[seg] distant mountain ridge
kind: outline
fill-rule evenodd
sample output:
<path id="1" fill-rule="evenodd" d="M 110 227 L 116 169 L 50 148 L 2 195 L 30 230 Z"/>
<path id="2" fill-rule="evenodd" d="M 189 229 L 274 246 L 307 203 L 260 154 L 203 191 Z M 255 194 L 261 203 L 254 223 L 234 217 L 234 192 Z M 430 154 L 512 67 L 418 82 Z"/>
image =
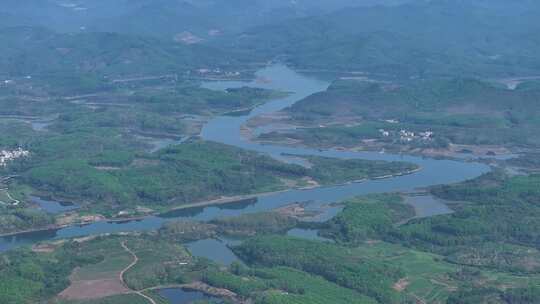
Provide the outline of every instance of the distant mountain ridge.
<path id="1" fill-rule="evenodd" d="M 526 74 L 540 71 L 540 37 L 536 34 L 540 29 L 540 3 L 525 0 L 516 2 L 515 6 L 501 6 L 498 0 L 489 5 L 484 1 L 440 1 L 424 1 L 392 7 L 377 6 L 373 7 L 349 8 L 324 15 L 297 19 L 279 24 L 253 28 L 232 39 L 231 47 L 257 54 L 282 58 L 291 64 L 305 68 L 328 68 L 346 70 L 356 70 L 421 77 L 435 73 L 442 75 L 454 75 L 464 73 L 472 76 L 504 73 Z"/>
<path id="2" fill-rule="evenodd" d="M 279 23 L 283 21 L 297 18 L 324 14 L 344 7 L 402 3 L 410 0 L 386 0 L 382 1 L 368 0 L 274 0 L 270 1 L 262 0 L 78 0 L 27 0 L 23 1 L 5 0 L 0 10 L 0 14 L 4 11 L 18 17 L 0 26 L 44 26 L 60 32 L 95 31 L 115 32 L 148 35 L 171 39 L 175 34 L 186 31 L 203 36 L 212 30 L 230 33 L 242 31 L 254 26 Z"/>
<path id="3" fill-rule="evenodd" d="M 170 73 L 181 73 L 191 69 L 212 66 L 221 66 L 234 62 L 235 57 L 231 54 L 207 46 L 191 45 L 185 45 L 153 38 L 113 33 L 94 33 L 60 34 L 44 28 L 36 27 L 13 27 L 0 29 L 0 40 L 4 43 L 0 44 L 0 69 L 3 74 L 10 76 L 39 75 L 70 75 L 93 74 L 108 75 Z"/>

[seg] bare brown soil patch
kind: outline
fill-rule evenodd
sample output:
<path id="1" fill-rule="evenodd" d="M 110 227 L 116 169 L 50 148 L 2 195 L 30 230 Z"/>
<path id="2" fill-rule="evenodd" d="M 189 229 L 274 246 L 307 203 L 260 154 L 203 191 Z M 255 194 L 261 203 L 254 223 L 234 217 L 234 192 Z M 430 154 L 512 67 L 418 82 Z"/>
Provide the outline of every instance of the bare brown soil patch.
<path id="1" fill-rule="evenodd" d="M 367 240 L 364 242 L 368 245 L 375 245 L 381 243 L 381 241 L 379 240 Z"/>
<path id="2" fill-rule="evenodd" d="M 103 171 L 115 171 L 123 169 L 119 167 L 105 166 L 94 166 L 95 169 Z"/>
<path id="3" fill-rule="evenodd" d="M 70 286 L 59 294 L 59 297 L 69 300 L 82 300 L 102 298 L 114 295 L 130 293 L 131 291 L 125 287 L 118 277 L 113 277 L 113 278 L 94 280 L 89 280 L 73 281 Z"/>
<path id="4" fill-rule="evenodd" d="M 79 300 L 98 299 L 110 296 L 134 292 L 125 285 L 122 276 L 124 271 L 135 264 L 136 260 L 131 263 L 128 267 L 122 270 L 117 269 L 127 261 L 120 259 L 118 261 L 118 254 L 128 254 L 123 252 L 115 253 L 110 257 L 117 263 L 121 263 L 119 267 L 114 266 L 97 264 L 81 268 L 76 268 L 69 277 L 71 285 L 58 295 L 59 298 L 70 300 Z M 94 237 L 85 237 L 77 240 L 79 243 L 88 241 Z M 105 263 L 111 263 L 106 260 Z"/>
<path id="5" fill-rule="evenodd" d="M 236 293 L 226 289 L 213 287 L 202 282 L 195 282 L 193 283 L 182 286 L 185 287 L 183 288 L 199 291 L 212 296 L 229 299 L 232 300 L 237 303 L 245 303 L 241 301 L 240 300 Z"/>
<path id="6" fill-rule="evenodd" d="M 56 225 L 60 227 L 65 226 L 71 225 L 75 223 L 83 223 L 81 224 L 97 222 L 105 220 L 104 216 L 98 214 L 94 215 L 87 215 L 81 216 L 75 212 L 70 212 L 72 213 L 67 213 L 61 216 L 56 219 Z"/>
<path id="7" fill-rule="evenodd" d="M 321 214 L 323 207 L 319 208 L 322 210 L 306 210 L 305 205 L 306 207 L 306 203 L 295 203 L 277 209 L 273 212 L 276 212 L 282 215 L 299 219 L 302 219 L 307 220 L 311 218 L 314 218 L 320 214 Z"/>
<path id="8" fill-rule="evenodd" d="M 38 253 L 50 253 L 54 252 L 57 248 L 65 242 L 63 239 L 62 241 L 52 242 L 48 243 L 36 244 L 32 246 L 32 251 Z"/>
<path id="9" fill-rule="evenodd" d="M 184 32 L 176 34 L 173 39 L 174 39 L 174 41 L 183 43 L 188 45 L 195 44 L 199 43 L 203 41 L 203 39 L 197 36 L 190 32 L 186 31 L 184 31 Z"/>
<path id="10" fill-rule="evenodd" d="M 393 285 L 393 289 L 399 292 L 401 292 L 405 290 L 410 283 L 407 279 L 408 278 L 403 278 L 401 279 Z"/>
<path id="11" fill-rule="evenodd" d="M 304 217 L 306 214 L 305 206 L 304 205 L 299 203 L 295 203 L 295 204 L 288 205 L 277 209 L 274 211 L 276 212 L 283 215 L 293 217 Z"/>

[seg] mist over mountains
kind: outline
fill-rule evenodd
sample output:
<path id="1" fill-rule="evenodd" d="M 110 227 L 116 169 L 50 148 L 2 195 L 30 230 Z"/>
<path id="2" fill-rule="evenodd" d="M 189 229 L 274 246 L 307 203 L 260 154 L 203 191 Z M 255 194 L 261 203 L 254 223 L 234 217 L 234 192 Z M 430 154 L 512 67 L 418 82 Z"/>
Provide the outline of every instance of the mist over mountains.
<path id="1" fill-rule="evenodd" d="M 30 54 L 40 52 L 46 54 L 52 49 L 82 49 L 78 53 L 82 59 L 88 54 L 97 55 L 87 49 L 94 49 L 106 54 L 119 54 L 109 48 L 138 50 L 137 54 L 147 54 L 149 61 L 161 62 L 170 55 L 152 57 L 151 44 L 168 45 L 166 49 L 203 50 L 207 53 L 211 50 L 220 50 L 233 60 L 240 58 L 247 63 L 268 61 L 276 59 L 301 68 L 343 69 L 410 77 L 422 77 L 429 75 L 449 76 L 458 74 L 477 75 L 505 75 L 533 74 L 540 69 L 540 39 L 536 33 L 540 28 L 540 4 L 535 1 L 523 0 L 509 2 L 496 0 L 453 1 L 445 0 L 390 1 L 344 0 L 333 1 L 279 0 L 272 1 L 222 0 L 117 0 L 113 1 L 65 0 L 24 1 L 6 0 L 0 11 L 0 31 L 3 27 L 2 35 L 6 44 L 4 50 L 14 49 L 21 33 L 50 31 L 48 39 L 31 39 L 34 52 L 4 52 L 5 62 L 22 62 L 21 67 L 36 65 L 30 62 L 37 59 Z M 99 38 L 104 33 L 115 33 L 114 44 Z M 81 39 L 81 44 L 74 42 L 65 47 L 61 43 Z M 168 63 L 166 70 L 176 69 L 178 65 Z M 101 62 L 92 66 L 115 66 Z M 150 43 L 133 43 L 133 41 L 152 41 L 158 39 Z M 184 62 L 196 62 L 187 56 Z M 10 67 L 3 70 L 12 71 L 17 69 Z M 128 62 L 139 62 L 128 58 Z"/>
<path id="2" fill-rule="evenodd" d="M 33 0 L 25 1 L 5 0 L 0 12 L 3 16 L 0 26 L 16 26 L 20 25 L 35 26 L 46 26 L 58 31 L 69 32 L 76 32 L 82 30 L 108 31 L 143 34 L 165 37 L 184 31 L 188 31 L 203 35 L 212 30 L 223 32 L 238 32 L 253 26 L 274 23 L 295 18 L 322 14 L 346 7 L 402 3 L 407 0 L 387 0 L 383 1 L 363 0 L 338 0 L 334 1 L 320 0 L 316 1 L 296 0 L 275 0 L 271 1 L 255 0 L 202 0 L 198 1 L 190 0 L 116 0 L 112 1 L 98 0 L 93 1 L 85 0 Z"/>
<path id="3" fill-rule="evenodd" d="M 540 304 L 540 18 L 540 0 L 0 0 L 0 304 L 254 303 L 259 304 Z"/>

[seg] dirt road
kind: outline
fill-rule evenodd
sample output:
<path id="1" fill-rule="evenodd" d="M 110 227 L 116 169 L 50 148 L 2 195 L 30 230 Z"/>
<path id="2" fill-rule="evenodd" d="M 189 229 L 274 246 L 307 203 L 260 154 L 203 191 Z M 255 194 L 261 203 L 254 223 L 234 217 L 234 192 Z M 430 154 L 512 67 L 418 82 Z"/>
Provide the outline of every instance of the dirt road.
<path id="1" fill-rule="evenodd" d="M 119 277 L 121 281 L 125 286 L 127 288 L 133 291 L 133 293 L 137 294 L 142 297 L 143 297 L 147 300 L 152 304 L 157 304 L 152 298 L 139 291 L 131 289 L 124 280 L 124 275 L 126 272 L 137 264 L 139 260 L 136 254 L 128 248 L 125 241 L 121 242 L 121 244 L 124 250 L 125 250 L 133 256 L 133 261 L 125 268 L 120 272 Z"/>

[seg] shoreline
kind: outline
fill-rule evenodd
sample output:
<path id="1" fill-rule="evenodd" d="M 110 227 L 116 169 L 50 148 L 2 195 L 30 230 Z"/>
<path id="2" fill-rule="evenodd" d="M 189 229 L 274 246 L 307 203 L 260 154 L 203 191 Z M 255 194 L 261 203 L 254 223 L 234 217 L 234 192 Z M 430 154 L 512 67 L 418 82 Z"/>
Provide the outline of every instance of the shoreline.
<path id="1" fill-rule="evenodd" d="M 332 184 L 322 184 L 315 186 L 301 187 L 251 194 L 232 196 L 192 203 L 173 207 L 165 211 L 153 212 L 144 215 L 122 218 L 101 218 L 98 220 L 86 222 L 77 222 L 59 225 L 52 225 L 45 227 L 6 233 L 0 233 L 0 238 L 17 237 L 15 236 L 39 232 L 53 231 L 76 226 L 84 226 L 102 222 L 113 223 L 129 222 L 143 220 L 149 217 L 159 217 L 168 213 L 176 211 L 205 207 L 218 206 L 235 203 L 257 198 L 286 192 L 295 190 L 304 191 L 320 188 L 331 187 L 337 187 L 357 183 L 387 179 L 417 173 L 423 169 L 419 166 L 418 168 L 411 170 L 388 175 L 367 178 L 340 183 Z"/>
<path id="2" fill-rule="evenodd" d="M 3 238 L 16 237 L 20 235 L 30 234 L 32 233 L 41 232 L 52 231 L 61 229 L 77 225 L 75 224 L 71 225 L 55 225 L 42 228 L 29 229 L 16 232 L 14 232 L 4 233 L 0 234 L 0 238 Z"/>
<path id="3" fill-rule="evenodd" d="M 241 135 L 248 141 L 264 145 L 276 145 L 295 148 L 298 147 L 309 149 L 345 151 L 350 152 L 374 152 L 406 155 L 439 159 L 457 160 L 460 161 L 489 159 L 511 158 L 516 156 L 520 151 L 513 151 L 502 145 L 478 145 L 450 144 L 450 147 L 437 149 L 433 148 L 427 148 L 409 147 L 405 150 L 398 146 L 391 149 L 387 150 L 378 146 L 372 146 L 368 145 L 362 146 L 312 146 L 301 140 L 297 140 L 285 137 L 284 139 L 271 140 L 260 139 L 256 134 L 256 129 L 262 127 L 274 124 L 275 123 L 280 124 L 279 120 L 275 122 L 272 121 L 272 115 L 279 116 L 279 112 L 275 112 L 264 117 L 271 119 L 263 123 L 264 118 L 258 117 L 253 118 L 241 127 Z M 283 125 L 288 125 L 289 127 L 282 130 L 313 129 L 314 127 L 295 125 L 291 123 L 284 122 Z M 470 149 L 470 152 L 460 152 L 459 149 Z M 491 156 L 489 152 L 495 153 Z"/>
<path id="4" fill-rule="evenodd" d="M 263 145 L 276 145 L 288 147 L 299 147 L 307 149 L 316 149 L 320 151 L 332 151 L 361 152 L 365 152 L 387 154 L 398 154 L 426 158 L 460 161 L 468 161 L 497 160 L 516 157 L 520 152 L 507 151 L 504 153 L 498 153 L 494 155 L 481 154 L 477 153 L 462 153 L 450 150 L 450 149 L 433 152 L 434 151 L 414 149 L 402 151 L 400 150 L 382 150 L 371 147 L 348 147 L 338 146 L 318 147 L 307 145 L 299 141 L 282 141 L 260 140 L 249 136 L 250 129 L 244 129 L 244 138 Z M 502 147 L 492 147 L 498 149 Z"/>
<path id="5" fill-rule="evenodd" d="M 146 219 L 152 217 L 159 217 L 169 212 L 197 208 L 223 205 L 232 203 L 243 200 L 252 199 L 293 190 L 302 191 L 307 191 L 311 189 L 330 187 L 334 186 L 335 187 L 374 180 L 381 180 L 401 176 L 410 175 L 423 169 L 419 167 L 412 170 L 398 172 L 389 175 L 370 177 L 364 179 L 342 182 L 342 183 L 319 185 L 314 185 L 303 187 L 294 187 L 275 191 L 233 196 L 227 197 L 220 197 L 215 199 L 192 203 L 178 206 L 174 206 L 164 211 L 152 211 L 142 215 L 122 218 L 97 218 L 93 220 L 81 223 L 69 222 L 53 225 L 49 225 L 46 227 L 31 229 L 0 234 L 0 237 L 15 237 L 19 235 L 42 231 L 50 231 L 57 230 L 78 225 L 82 226 L 89 225 L 101 222 L 128 222 Z M 242 134 L 242 127 L 239 135 L 242 137 L 246 137 L 248 141 L 253 141 L 253 138 L 250 138 L 244 134 Z"/>

